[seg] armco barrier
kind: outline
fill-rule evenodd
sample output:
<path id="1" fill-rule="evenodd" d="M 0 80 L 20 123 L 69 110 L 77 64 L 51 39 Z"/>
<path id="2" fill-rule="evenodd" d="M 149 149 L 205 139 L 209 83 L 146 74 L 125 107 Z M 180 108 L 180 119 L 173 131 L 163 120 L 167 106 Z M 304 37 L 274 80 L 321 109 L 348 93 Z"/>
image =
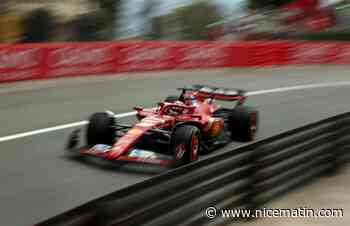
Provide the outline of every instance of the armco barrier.
<path id="1" fill-rule="evenodd" d="M 242 67 L 284 65 L 317 64 L 350 64 L 350 43 L 342 42 L 299 42 L 285 41 L 253 42 L 209 42 L 205 41 L 177 42 L 133 41 L 135 42 L 109 42 L 75 43 L 0 45 L 0 82 L 34 79 L 45 79 L 55 77 L 61 77 L 81 75 L 96 75 L 110 73 L 138 71 L 184 69 L 196 69 L 230 67 Z"/>
<path id="2" fill-rule="evenodd" d="M 291 190 L 325 175 L 331 175 L 339 171 L 348 152 L 350 141 L 350 113 L 345 113 L 248 145 L 209 158 L 169 172 L 95 200 L 37 225 L 42 226 L 116 225 L 120 226 L 153 225 L 178 225 L 187 226 L 214 225 L 221 222 L 222 218 L 208 219 L 205 213 L 207 207 L 214 206 L 219 210 L 223 208 L 241 208 L 254 209 L 271 200 Z"/>

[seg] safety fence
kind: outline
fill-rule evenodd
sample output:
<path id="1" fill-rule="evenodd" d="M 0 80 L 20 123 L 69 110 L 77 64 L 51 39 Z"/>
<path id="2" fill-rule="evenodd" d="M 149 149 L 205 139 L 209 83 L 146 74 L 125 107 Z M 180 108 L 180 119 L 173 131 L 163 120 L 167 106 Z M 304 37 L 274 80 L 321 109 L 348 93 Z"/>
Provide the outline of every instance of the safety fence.
<path id="1" fill-rule="evenodd" d="M 262 42 L 206 42 L 202 41 L 186 42 L 169 42 L 135 41 L 133 42 L 114 42 L 78 43 L 32 44 L 0 45 L 0 82 L 34 79 L 43 79 L 59 77 L 82 75 L 96 75 L 110 73 L 157 70 L 190 69 L 200 69 L 230 67 L 241 67 L 308 64 L 350 64 L 350 43 L 344 42 L 331 43 L 323 42 L 300 42 L 284 41 Z"/>
<path id="2" fill-rule="evenodd" d="M 101 226 L 108 225 L 128 226 L 145 225 L 179 225 L 186 226 L 215 225 L 222 224 L 226 219 L 219 217 L 214 218 L 205 211 L 211 206 L 215 207 L 218 211 L 222 209 L 241 209 L 254 210 L 275 198 L 303 185 L 326 175 L 329 176 L 341 171 L 349 152 L 350 138 L 350 113 L 345 113 L 291 131 L 228 151 L 166 173 L 118 191 L 93 201 L 41 223 L 37 226 L 44 226 L 97 225 Z M 242 220 L 238 218 L 229 221 Z"/>

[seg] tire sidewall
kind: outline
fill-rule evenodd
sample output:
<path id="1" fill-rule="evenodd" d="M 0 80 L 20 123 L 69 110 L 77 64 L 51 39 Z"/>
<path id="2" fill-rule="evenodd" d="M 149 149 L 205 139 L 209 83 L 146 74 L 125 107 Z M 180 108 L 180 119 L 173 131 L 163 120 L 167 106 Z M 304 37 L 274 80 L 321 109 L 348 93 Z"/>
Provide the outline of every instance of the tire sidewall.
<path id="1" fill-rule="evenodd" d="M 200 131 L 197 127 L 190 125 L 180 125 L 175 128 L 171 138 L 170 145 L 170 150 L 174 157 L 174 166 L 176 167 L 187 164 L 191 162 L 196 161 L 198 157 L 200 146 Z M 193 142 L 194 139 L 196 139 L 196 148 L 194 147 Z"/>
<path id="2" fill-rule="evenodd" d="M 239 106 L 232 110 L 232 111 L 229 116 L 229 124 L 228 126 L 231 133 L 231 138 L 234 140 L 242 142 L 247 142 L 255 140 L 258 128 L 258 125 L 259 115 L 257 110 L 251 107 L 245 106 Z M 255 127 L 255 131 L 253 131 L 254 129 Z"/>
<path id="3" fill-rule="evenodd" d="M 88 145 L 102 144 L 111 145 L 114 143 L 115 136 L 115 132 L 112 126 L 116 124 L 114 117 L 112 117 L 106 112 L 97 112 L 91 116 L 89 120 L 89 124 L 87 126 L 86 137 Z"/>

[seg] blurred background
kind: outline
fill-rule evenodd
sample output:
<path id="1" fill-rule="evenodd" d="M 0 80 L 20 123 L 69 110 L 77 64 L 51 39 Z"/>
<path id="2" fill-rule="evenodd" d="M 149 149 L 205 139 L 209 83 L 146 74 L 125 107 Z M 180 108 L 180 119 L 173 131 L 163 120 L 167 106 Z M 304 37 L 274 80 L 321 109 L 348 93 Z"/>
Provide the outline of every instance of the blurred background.
<path id="1" fill-rule="evenodd" d="M 0 43 L 9 43 L 49 42 L 72 41 L 138 40 L 255 40 L 292 39 L 315 40 L 350 40 L 349 22 L 350 14 L 350 0 L 344 0 L 49 0 L 0 0 Z"/>

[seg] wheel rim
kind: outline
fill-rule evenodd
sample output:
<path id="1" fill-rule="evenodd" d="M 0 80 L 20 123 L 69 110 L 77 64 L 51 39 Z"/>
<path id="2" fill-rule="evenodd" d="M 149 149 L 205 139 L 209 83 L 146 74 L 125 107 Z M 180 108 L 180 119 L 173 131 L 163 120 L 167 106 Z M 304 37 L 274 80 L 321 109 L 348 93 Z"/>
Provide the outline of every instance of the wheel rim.
<path id="1" fill-rule="evenodd" d="M 186 150 L 185 145 L 186 144 L 181 144 L 177 146 L 176 151 L 176 155 L 175 157 L 177 160 L 182 159 L 183 156 Z"/>
<path id="2" fill-rule="evenodd" d="M 254 113 L 249 116 L 249 136 L 251 141 L 252 139 L 252 141 L 256 139 L 257 129 L 257 115 L 258 114 Z"/>
<path id="3" fill-rule="evenodd" d="M 192 146 L 191 155 L 191 159 L 192 161 L 197 160 L 199 147 L 199 139 L 197 135 L 193 135 L 191 141 L 191 148 Z"/>

